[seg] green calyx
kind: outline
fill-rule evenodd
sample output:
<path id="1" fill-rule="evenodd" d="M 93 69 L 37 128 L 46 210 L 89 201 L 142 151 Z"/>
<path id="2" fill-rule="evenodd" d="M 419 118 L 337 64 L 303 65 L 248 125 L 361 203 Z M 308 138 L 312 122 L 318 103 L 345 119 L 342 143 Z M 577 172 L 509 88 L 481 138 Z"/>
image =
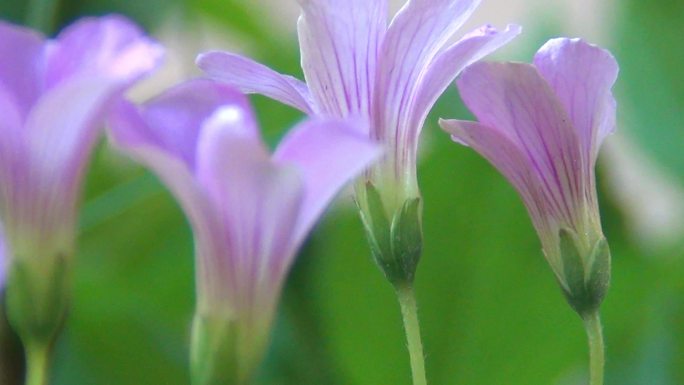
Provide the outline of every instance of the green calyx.
<path id="1" fill-rule="evenodd" d="M 414 280 L 416 268 L 421 256 L 423 240 L 421 214 L 421 198 L 409 198 L 396 210 L 392 213 L 388 214 L 379 192 L 372 183 L 366 182 L 363 194 L 358 194 L 362 202 L 357 201 L 371 249 L 374 260 L 381 269 L 386 277 L 394 286 L 412 284 Z"/>
<path id="2" fill-rule="evenodd" d="M 610 280 L 611 262 L 611 256 L 608 244 L 605 238 L 601 237 L 587 252 L 582 253 L 577 245 L 577 239 L 574 233 L 561 228 L 559 235 L 560 239 L 560 249 L 562 265 L 562 286 L 566 299 L 571 306 L 581 317 L 585 318 L 595 313 L 599 308 L 607 292 Z"/>
<path id="3" fill-rule="evenodd" d="M 20 337 L 27 350 L 36 349 L 49 351 L 63 327 L 70 303 L 70 283 L 71 272 L 69 259 L 62 254 L 48 259 L 36 259 L 17 257 L 12 260 L 6 287 L 6 307 L 7 317 L 11 326 Z"/>
<path id="4" fill-rule="evenodd" d="M 219 315 L 204 315 L 196 314 L 193 323 L 190 361 L 191 369 L 191 384 L 196 385 L 245 385 L 250 383 L 253 373 L 261 358 L 264 342 L 259 336 L 252 338 L 245 334 L 250 332 L 245 329 L 245 325 L 232 318 Z"/>

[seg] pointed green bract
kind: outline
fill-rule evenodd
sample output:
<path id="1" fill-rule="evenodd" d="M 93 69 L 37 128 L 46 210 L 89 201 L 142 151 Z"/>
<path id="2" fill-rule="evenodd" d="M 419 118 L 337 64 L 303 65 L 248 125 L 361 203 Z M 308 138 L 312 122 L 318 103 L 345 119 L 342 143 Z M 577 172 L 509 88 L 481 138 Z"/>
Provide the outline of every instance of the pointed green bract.
<path id="1" fill-rule="evenodd" d="M 562 265 L 562 279 L 561 286 L 568 302 L 577 313 L 584 318 L 597 311 L 604 298 L 608 288 L 610 279 L 610 252 L 607 242 L 603 237 L 596 242 L 588 253 L 582 253 L 577 245 L 577 237 L 570 231 L 562 228 L 559 233 L 560 241 L 560 249 Z"/>
<path id="2" fill-rule="evenodd" d="M 394 286 L 410 284 L 414 281 L 415 273 L 422 251 L 421 198 L 411 198 L 406 200 L 398 211 L 388 214 L 378 191 L 371 182 L 366 182 L 364 192 L 358 195 L 365 202 L 358 202 L 359 208 L 371 249 L 374 260 L 381 269 L 386 277 Z"/>

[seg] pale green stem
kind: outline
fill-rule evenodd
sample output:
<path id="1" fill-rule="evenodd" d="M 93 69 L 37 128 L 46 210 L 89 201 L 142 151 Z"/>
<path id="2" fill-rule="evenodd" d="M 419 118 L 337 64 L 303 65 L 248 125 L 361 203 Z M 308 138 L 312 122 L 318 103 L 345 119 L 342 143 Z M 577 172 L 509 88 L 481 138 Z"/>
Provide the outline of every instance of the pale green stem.
<path id="1" fill-rule="evenodd" d="M 424 357 L 419 325 L 415 295 L 413 288 L 409 285 L 403 285 L 396 288 L 397 294 L 401 309 L 407 341 L 411 367 L 412 371 L 413 385 L 427 385 L 424 363 Z"/>
<path id="2" fill-rule="evenodd" d="M 27 364 L 25 385 L 48 385 L 48 378 L 50 355 L 50 348 L 42 345 L 26 345 L 26 356 Z"/>
<path id="3" fill-rule="evenodd" d="M 26 20 L 27 25 L 33 28 L 41 31 L 47 34 L 51 34 L 53 32 L 54 24 L 54 20 L 56 13 L 58 0 L 30 0 Z"/>
<path id="4" fill-rule="evenodd" d="M 590 385 L 603 385 L 604 379 L 604 366 L 605 362 L 604 343 L 601 323 L 598 310 L 584 319 L 585 328 L 588 336 L 590 356 Z"/>

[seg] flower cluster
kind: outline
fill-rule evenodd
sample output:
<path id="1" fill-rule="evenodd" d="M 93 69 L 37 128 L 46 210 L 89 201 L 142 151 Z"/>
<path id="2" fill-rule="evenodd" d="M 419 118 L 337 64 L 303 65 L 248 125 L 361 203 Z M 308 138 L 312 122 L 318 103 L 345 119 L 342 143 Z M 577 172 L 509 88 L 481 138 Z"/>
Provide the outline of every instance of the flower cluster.
<path id="1" fill-rule="evenodd" d="M 448 41 L 478 7 L 480 0 L 409 0 L 388 24 L 388 0 L 299 0 L 302 10 L 298 25 L 302 66 L 306 83 L 274 71 L 243 56 L 225 52 L 211 52 L 200 55 L 198 65 L 210 77 L 237 87 L 244 92 L 262 94 L 312 115 L 344 117 L 352 116 L 365 118 L 371 123 L 365 135 L 384 146 L 386 153 L 356 184 L 356 198 L 375 259 L 389 280 L 396 285 L 411 284 L 422 248 L 421 204 L 416 172 L 418 138 L 429 111 L 446 88 L 464 68 L 506 44 L 520 33 L 520 27 L 511 25 L 501 32 L 487 25 L 469 33 L 453 44 Z"/>
<path id="2" fill-rule="evenodd" d="M 519 35 L 520 27 L 511 24 L 501 32 L 486 24 L 450 45 L 450 39 L 480 4 L 478 0 L 409 0 L 388 24 L 388 0 L 298 0 L 302 11 L 298 26 L 304 82 L 276 72 L 243 56 L 222 52 L 202 53 L 196 61 L 207 77 L 186 81 L 139 105 L 126 100 L 124 92 L 159 66 L 163 49 L 123 16 L 110 16 L 80 20 L 51 40 L 25 28 L 0 22 L 0 254 L 0 287 L 5 287 L 8 319 L 24 344 L 28 362 L 27 384 L 43 384 L 52 347 L 63 325 L 69 302 L 69 284 L 77 235 L 78 198 L 88 158 L 107 121 L 112 145 L 155 173 L 177 199 L 193 230 L 196 268 L 196 306 L 191 339 L 191 378 L 194 385 L 248 384 L 265 351 L 280 292 L 297 252 L 332 200 L 344 186 L 354 179 L 356 199 L 374 258 L 397 291 L 405 323 L 415 385 L 426 384 L 415 300 L 412 285 L 422 249 L 422 203 L 416 173 L 419 134 L 435 101 L 462 71 L 457 84 L 463 100 L 479 121 L 441 120 L 440 125 L 458 142 L 472 147 L 490 161 L 520 193 L 538 233 L 545 255 L 571 306 L 585 319 L 592 347 L 592 385 L 602 383 L 602 353 L 598 311 L 610 281 L 610 253 L 600 222 L 594 170 L 600 144 L 615 128 L 616 103 L 611 91 L 619 69 L 610 52 L 576 39 L 552 39 L 538 51 L 533 63 L 475 63 Z M 272 153 L 265 144 L 245 93 L 261 93 L 302 111 L 309 116 L 289 131 Z"/>

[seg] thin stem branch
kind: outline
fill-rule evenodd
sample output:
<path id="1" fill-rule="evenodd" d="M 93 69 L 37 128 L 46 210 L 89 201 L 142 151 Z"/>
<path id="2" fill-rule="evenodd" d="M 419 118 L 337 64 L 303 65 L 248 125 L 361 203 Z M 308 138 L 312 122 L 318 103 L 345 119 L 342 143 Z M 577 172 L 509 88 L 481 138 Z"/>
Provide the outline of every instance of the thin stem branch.
<path id="1" fill-rule="evenodd" d="M 590 385 L 603 385 L 604 379 L 604 368 L 605 362 L 604 343 L 601 323 L 598 311 L 584 318 L 585 328 L 588 336 L 590 356 Z"/>
<path id="2" fill-rule="evenodd" d="M 413 288 L 408 285 L 396 287 L 396 290 L 401 309 L 408 346 L 412 371 L 413 385 L 427 385 L 424 363 L 424 357 L 419 325 L 415 295 Z"/>
<path id="3" fill-rule="evenodd" d="M 40 345 L 26 345 L 26 354 L 27 364 L 25 385 L 48 385 L 48 379 L 50 348 Z"/>

